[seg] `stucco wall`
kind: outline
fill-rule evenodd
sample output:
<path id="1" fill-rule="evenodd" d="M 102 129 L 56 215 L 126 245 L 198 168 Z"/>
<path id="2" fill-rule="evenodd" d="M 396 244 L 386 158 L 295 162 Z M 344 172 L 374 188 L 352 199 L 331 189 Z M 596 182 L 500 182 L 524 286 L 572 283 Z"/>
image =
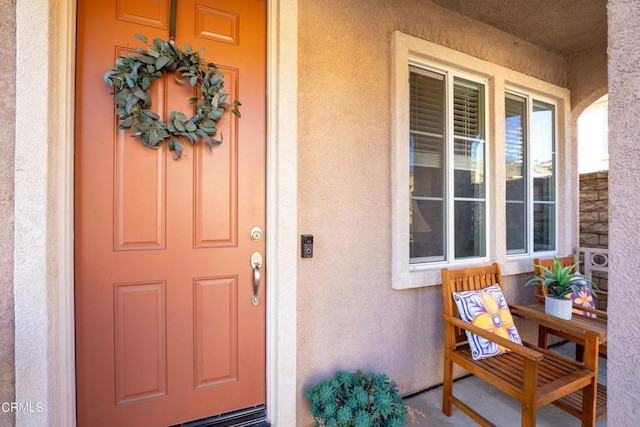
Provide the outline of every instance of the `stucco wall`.
<path id="1" fill-rule="evenodd" d="M 15 352 L 16 402 L 35 409 L 16 412 L 16 424 L 22 427 L 58 425 L 71 425 L 64 403 L 75 398 L 66 386 L 68 365 L 72 360 L 71 355 L 66 353 L 60 319 L 71 315 L 71 307 L 62 303 L 68 301 L 64 281 L 67 277 L 59 267 L 67 261 L 67 254 L 57 245 L 68 244 L 62 236 L 69 235 L 64 225 L 63 211 L 57 203 L 59 194 L 67 194 L 60 176 L 68 171 L 58 155 L 67 142 L 64 133 L 72 123 L 63 119 L 72 106 L 61 93 L 65 93 L 68 77 L 73 77 L 73 72 L 67 68 L 68 64 L 58 62 L 65 34 L 65 26 L 60 26 L 60 16 L 67 14 L 67 4 L 59 0 L 30 0 L 16 2 L 16 92 L 15 187 L 14 300 L 15 324 Z"/>
<path id="2" fill-rule="evenodd" d="M 568 86 L 571 91 L 571 103 L 572 111 L 576 119 L 585 109 L 599 98 L 607 93 L 607 47 L 605 43 L 604 45 L 594 46 L 586 52 L 572 59 L 569 63 Z"/>
<path id="3" fill-rule="evenodd" d="M 402 394 L 442 383 L 442 357 L 441 286 L 435 286 L 413 290 L 395 291 L 391 289 L 391 174 L 390 47 L 393 30 L 400 30 L 559 85 L 566 84 L 566 62 L 557 56 L 424 1 L 407 0 L 354 2 L 347 0 L 316 0 L 299 2 L 299 24 L 298 227 L 300 233 L 315 234 L 315 256 L 298 262 L 298 426 L 312 422 L 308 404 L 303 396 L 304 390 L 340 369 L 384 371 L 398 382 Z M 509 276 L 505 281 L 508 300 L 522 302 L 532 295 L 515 284 L 523 281 Z"/>
<path id="4" fill-rule="evenodd" d="M 640 364 L 640 312 L 637 308 L 637 303 L 640 299 L 640 288 L 637 283 L 640 272 L 640 199 L 638 191 L 640 187 L 640 152 L 637 135 L 640 131 L 640 94 L 639 90 L 640 74 L 640 40 L 637 35 L 640 24 L 640 11 L 636 0 L 610 0 L 608 4 L 609 24 L 609 60 L 608 64 L 609 82 L 609 246 L 610 253 L 609 284 L 609 309 L 608 423 L 613 426 L 636 426 L 640 415 L 638 400 L 640 393 L 640 376 L 637 371 Z"/>
<path id="5" fill-rule="evenodd" d="M 3 118 L 3 137 L 0 141 L 0 325 L 0 405 L 6 402 L 14 402 L 15 396 L 14 351 L 13 270 L 14 217 L 14 147 L 13 143 L 15 132 L 14 122 L 10 119 L 15 116 L 15 31 L 16 27 L 15 14 L 16 9 L 15 0 L 0 1 L 0 14 L 3 18 L 0 22 L 0 38 L 4 41 L 0 46 L 0 56 L 3 60 L 0 63 L 0 114 Z M 0 410 L 0 427 L 14 426 L 15 418 L 13 413 Z"/>

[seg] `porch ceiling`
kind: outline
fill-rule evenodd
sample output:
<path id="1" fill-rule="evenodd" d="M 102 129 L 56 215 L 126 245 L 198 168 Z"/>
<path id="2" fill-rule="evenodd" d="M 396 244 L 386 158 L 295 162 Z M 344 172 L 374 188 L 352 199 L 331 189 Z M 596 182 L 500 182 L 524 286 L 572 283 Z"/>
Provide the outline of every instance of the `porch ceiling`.
<path id="1" fill-rule="evenodd" d="M 435 4 L 492 26 L 522 39 L 568 58 L 575 57 L 597 46 L 606 46 L 607 34 L 607 0 L 478 0 L 474 1 L 464 0 L 430 0 Z"/>

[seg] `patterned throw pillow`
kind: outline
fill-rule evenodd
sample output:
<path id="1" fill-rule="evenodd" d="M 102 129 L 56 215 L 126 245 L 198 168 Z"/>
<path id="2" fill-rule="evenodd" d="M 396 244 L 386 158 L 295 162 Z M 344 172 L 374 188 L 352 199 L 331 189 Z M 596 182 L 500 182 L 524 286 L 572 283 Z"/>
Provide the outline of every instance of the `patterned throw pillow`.
<path id="1" fill-rule="evenodd" d="M 453 297 L 458 309 L 460 317 L 464 321 L 519 344 L 522 342 L 505 299 L 498 284 L 476 291 L 453 292 Z M 477 360 L 504 353 L 506 348 L 484 338 L 466 331 L 473 359 Z"/>
<path id="2" fill-rule="evenodd" d="M 571 299 L 574 305 L 590 308 L 595 308 L 595 302 L 592 294 L 590 290 L 584 287 L 577 293 L 579 294 L 571 293 L 566 295 L 564 298 Z M 573 309 L 577 314 L 581 314 L 585 316 L 592 317 L 597 317 L 595 314 Z"/>

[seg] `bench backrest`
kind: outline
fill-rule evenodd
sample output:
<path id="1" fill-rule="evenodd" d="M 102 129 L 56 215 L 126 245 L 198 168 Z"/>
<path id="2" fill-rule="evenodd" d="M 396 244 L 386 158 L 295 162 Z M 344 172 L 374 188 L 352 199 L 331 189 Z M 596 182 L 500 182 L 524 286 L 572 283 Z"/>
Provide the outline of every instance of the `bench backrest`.
<path id="1" fill-rule="evenodd" d="M 476 267 L 450 270 L 446 268 L 441 269 L 442 281 L 442 288 L 444 313 L 455 317 L 459 317 L 457 307 L 453 299 L 453 292 L 457 292 L 483 289 L 498 283 L 501 289 L 503 288 L 499 264 L 495 263 L 487 266 Z M 455 328 L 455 341 L 456 345 L 467 341 L 466 333 L 458 328 Z"/>

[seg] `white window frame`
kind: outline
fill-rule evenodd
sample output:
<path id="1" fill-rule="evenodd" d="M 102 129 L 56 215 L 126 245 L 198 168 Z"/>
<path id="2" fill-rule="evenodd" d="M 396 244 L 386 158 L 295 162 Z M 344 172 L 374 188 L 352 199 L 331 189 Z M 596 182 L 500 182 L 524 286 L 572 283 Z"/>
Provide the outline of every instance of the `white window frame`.
<path id="1" fill-rule="evenodd" d="M 527 244 L 526 251 L 521 253 L 507 253 L 508 260 L 513 260 L 550 257 L 558 254 L 557 250 L 559 241 L 558 224 L 559 217 L 558 206 L 558 194 L 559 189 L 558 180 L 558 151 L 559 146 L 558 123 L 558 106 L 556 101 L 551 98 L 512 88 L 506 87 L 503 95 L 505 98 L 508 94 L 522 98 L 526 100 L 526 121 L 527 125 L 525 131 L 527 144 L 525 153 L 526 157 L 526 174 L 527 178 L 526 187 L 526 234 Z M 540 101 L 554 106 L 554 157 L 553 161 L 554 191 L 554 235 L 555 249 L 548 251 L 534 251 L 534 206 L 533 195 L 534 191 L 533 184 L 533 164 L 531 161 L 533 153 L 533 144 L 531 131 L 534 101 Z M 506 198 L 505 200 L 505 210 L 506 208 Z"/>
<path id="2" fill-rule="evenodd" d="M 504 115 L 504 96 L 507 89 L 531 94 L 536 99 L 556 105 L 556 250 L 554 254 L 570 254 L 578 239 L 578 199 L 577 150 L 571 139 L 570 126 L 570 92 L 566 89 L 507 68 L 395 30 L 391 42 L 392 57 L 391 78 L 391 117 L 392 124 L 391 183 L 391 221 L 392 239 L 391 262 L 392 288 L 397 289 L 408 289 L 441 284 L 441 267 L 460 268 L 499 262 L 503 276 L 531 272 L 533 254 L 518 256 L 506 256 L 505 199 Z M 452 262 L 435 262 L 417 266 L 410 265 L 409 242 L 409 93 L 409 64 L 437 70 L 459 73 L 461 77 L 473 80 L 483 79 L 487 81 L 485 101 L 490 106 L 485 110 L 488 121 L 486 132 L 486 205 L 488 213 L 486 228 L 488 249 L 484 258 L 463 259 Z M 536 252 L 535 256 L 544 256 L 548 253 Z"/>
<path id="3" fill-rule="evenodd" d="M 409 268 L 413 271 L 427 270 L 435 268 L 440 269 L 445 266 L 452 266 L 452 265 L 484 262 L 488 259 L 489 215 L 490 186 L 488 182 L 489 172 L 488 158 L 490 158 L 489 147 L 488 114 L 488 80 L 484 77 L 461 72 L 454 69 L 444 69 L 429 63 L 417 60 L 414 58 L 409 60 L 408 68 L 416 68 L 442 76 L 445 84 L 445 101 L 444 106 L 445 110 L 444 137 L 445 145 L 444 149 L 445 159 L 443 167 L 445 171 L 444 202 L 445 219 L 444 224 L 445 247 L 443 255 L 445 260 L 440 260 L 417 262 L 410 262 Z M 455 260 L 455 244 L 454 240 L 455 226 L 455 219 L 454 215 L 456 198 L 454 194 L 454 176 L 455 172 L 454 143 L 455 137 L 454 133 L 453 106 L 454 79 L 463 79 L 471 82 L 480 84 L 484 86 L 483 112 L 484 120 L 483 124 L 485 148 L 484 153 L 484 201 L 485 207 L 484 211 L 485 227 L 483 231 L 485 236 L 483 256 Z M 405 142 L 409 145 L 409 137 Z M 407 175 L 411 169 L 407 168 Z M 410 185 L 407 185 L 407 193 Z"/>

